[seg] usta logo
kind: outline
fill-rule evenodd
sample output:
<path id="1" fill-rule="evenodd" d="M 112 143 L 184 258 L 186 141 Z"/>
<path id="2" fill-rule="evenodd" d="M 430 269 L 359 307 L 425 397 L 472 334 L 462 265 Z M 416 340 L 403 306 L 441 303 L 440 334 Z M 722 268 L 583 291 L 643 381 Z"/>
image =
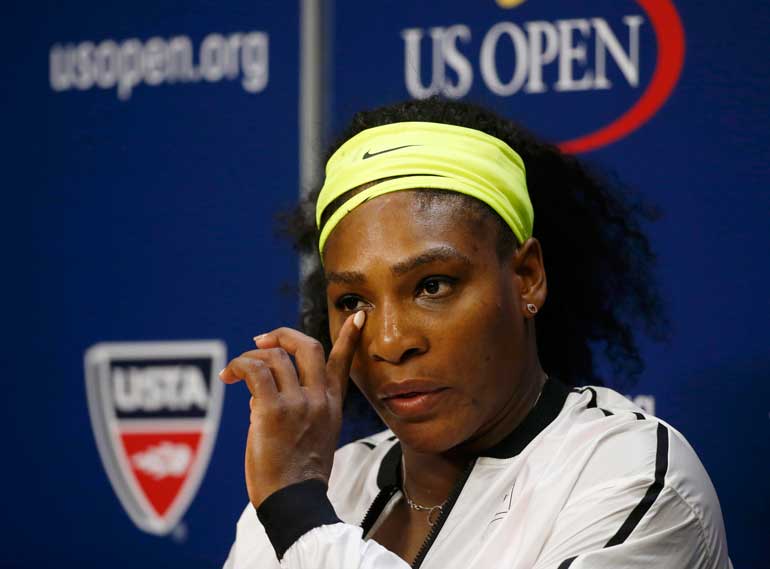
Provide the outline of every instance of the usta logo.
<path id="1" fill-rule="evenodd" d="M 219 341 L 190 340 L 192 341 L 100 343 L 88 348 L 84 359 L 89 410 L 98 450 L 110 482 L 126 512 L 140 529 L 158 535 L 166 535 L 177 526 L 195 496 L 207 467 L 216 436 L 224 392 L 215 372 L 224 366 L 226 355 L 225 345 Z"/>

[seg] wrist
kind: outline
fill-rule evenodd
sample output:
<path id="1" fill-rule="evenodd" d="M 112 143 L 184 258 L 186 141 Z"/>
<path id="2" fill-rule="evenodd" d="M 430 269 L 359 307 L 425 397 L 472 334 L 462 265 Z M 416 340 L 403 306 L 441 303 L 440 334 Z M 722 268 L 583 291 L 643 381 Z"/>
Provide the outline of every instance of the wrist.
<path id="1" fill-rule="evenodd" d="M 320 526 L 341 523 L 327 495 L 328 486 L 325 481 L 316 478 L 312 478 L 281 488 L 268 496 L 256 507 L 257 515 L 279 559 L 292 544 L 310 530 Z"/>

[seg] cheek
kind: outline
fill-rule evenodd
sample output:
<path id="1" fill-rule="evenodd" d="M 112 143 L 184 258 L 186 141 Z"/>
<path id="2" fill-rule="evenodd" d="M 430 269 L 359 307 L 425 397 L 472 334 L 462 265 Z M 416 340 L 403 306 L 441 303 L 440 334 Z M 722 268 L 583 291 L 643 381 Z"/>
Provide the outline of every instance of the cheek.
<path id="1" fill-rule="evenodd" d="M 473 398 L 487 398 L 489 393 L 498 392 L 505 377 L 515 376 L 517 368 L 521 363 L 524 347 L 522 343 L 523 336 L 521 323 L 517 319 L 517 314 L 506 307 L 511 303 L 501 296 L 490 296 L 488 300 L 476 302 L 472 310 L 467 312 L 464 318 L 453 319 L 449 322 L 443 322 L 446 329 L 454 330 L 453 341 L 446 344 L 443 350 L 447 356 L 455 360 L 460 357 L 467 370 L 466 377 L 472 384 Z"/>
<path id="2" fill-rule="evenodd" d="M 360 390 L 365 391 L 366 389 L 366 370 L 364 366 L 366 358 L 364 349 L 360 343 L 351 363 L 350 378 Z"/>
<path id="3" fill-rule="evenodd" d="M 360 389 L 362 386 L 362 380 L 361 382 L 363 376 L 360 364 L 359 363 L 360 359 L 358 355 L 355 355 L 353 360 L 351 364 L 350 374 L 350 378 Z"/>
<path id="4" fill-rule="evenodd" d="M 469 300 L 462 308 L 443 318 L 442 328 L 453 331 L 457 341 L 475 345 L 488 343 L 497 339 L 506 333 L 511 316 L 505 306 L 506 302 L 501 296 L 489 293 L 477 295 L 477 297 Z"/>
<path id="5" fill-rule="evenodd" d="M 365 367 L 361 363 L 363 360 L 360 352 L 356 354 L 352 363 L 349 377 L 351 381 L 358 389 L 375 411 L 380 412 L 382 406 L 373 395 L 374 388 L 367 379 L 367 373 Z"/>

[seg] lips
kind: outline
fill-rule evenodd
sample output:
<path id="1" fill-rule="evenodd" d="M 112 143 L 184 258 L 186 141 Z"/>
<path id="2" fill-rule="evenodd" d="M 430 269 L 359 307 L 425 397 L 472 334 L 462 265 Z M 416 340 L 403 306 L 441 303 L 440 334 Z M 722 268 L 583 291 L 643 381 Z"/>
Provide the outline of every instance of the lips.
<path id="1" fill-rule="evenodd" d="M 404 381 L 387 383 L 379 392 L 379 397 L 386 407 L 396 416 L 407 418 L 415 418 L 426 414 L 433 410 L 442 400 L 447 388 L 430 381 L 420 380 L 408 380 Z"/>

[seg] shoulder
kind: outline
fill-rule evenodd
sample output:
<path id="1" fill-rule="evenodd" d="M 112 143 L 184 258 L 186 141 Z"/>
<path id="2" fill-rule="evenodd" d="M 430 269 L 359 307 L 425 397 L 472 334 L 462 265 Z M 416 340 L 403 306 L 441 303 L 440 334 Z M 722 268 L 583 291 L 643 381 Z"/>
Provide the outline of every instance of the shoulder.
<path id="1" fill-rule="evenodd" d="M 572 452 L 583 456 L 586 469 L 581 469 L 582 482 L 588 485 L 636 474 L 651 482 L 656 480 L 676 490 L 686 501 L 702 497 L 702 492 L 693 492 L 694 487 L 714 491 L 707 474 L 696 453 L 683 435 L 664 420 L 645 412 L 619 393 L 607 388 L 591 387 L 572 389 L 552 430 Z"/>
<path id="2" fill-rule="evenodd" d="M 706 471 L 693 448 L 679 431 L 663 420 L 645 412 L 619 393 L 604 387 L 573 388 L 568 397 L 551 433 L 551 451 L 560 446 L 560 461 L 573 485 L 567 504 L 574 506 L 576 510 L 596 508 L 598 503 L 622 503 L 626 514 L 618 531 L 631 533 L 645 527 L 651 532 L 684 524 L 690 525 L 712 558 L 726 557 L 723 520 L 716 492 Z"/>

